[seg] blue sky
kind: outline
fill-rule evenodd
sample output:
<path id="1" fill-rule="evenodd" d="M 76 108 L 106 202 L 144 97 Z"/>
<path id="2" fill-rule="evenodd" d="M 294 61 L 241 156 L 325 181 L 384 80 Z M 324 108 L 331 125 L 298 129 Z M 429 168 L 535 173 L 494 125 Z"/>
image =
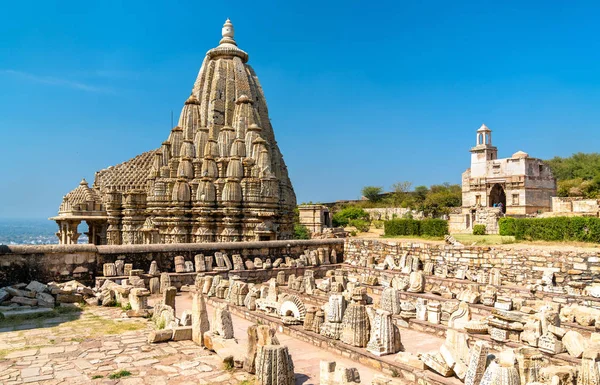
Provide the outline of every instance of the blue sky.
<path id="1" fill-rule="evenodd" d="M 94 172 L 159 146 L 169 133 L 171 110 L 176 118 L 191 89 L 206 51 L 218 44 L 222 24 L 228 16 L 235 23 L 237 45 L 248 52 L 265 92 L 276 137 L 287 164 L 299 202 L 358 198 L 363 185 L 391 186 L 396 181 L 410 180 L 415 185 L 460 181 L 460 174 L 469 166 L 469 149 L 475 142 L 475 131 L 483 122 L 491 128 L 501 157 L 523 150 L 540 159 L 599 150 L 600 60 L 599 5 L 594 2 L 531 1 L 411 2 L 305 1 L 301 2 L 115 1 L 48 1 L 4 3 L 0 18 L 0 202 L 0 217 L 44 218 L 55 214 L 63 195 L 75 187 L 83 176 L 92 182 Z"/>

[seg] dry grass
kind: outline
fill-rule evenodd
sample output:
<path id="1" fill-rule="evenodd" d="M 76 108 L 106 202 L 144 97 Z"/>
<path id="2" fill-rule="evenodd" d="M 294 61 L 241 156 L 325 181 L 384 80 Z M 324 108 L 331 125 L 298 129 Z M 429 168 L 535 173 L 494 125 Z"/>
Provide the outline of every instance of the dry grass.
<path id="1" fill-rule="evenodd" d="M 466 246 L 477 245 L 493 245 L 508 244 L 512 244 L 516 242 L 514 237 L 510 236 L 491 235 L 483 235 L 461 234 L 453 234 L 454 238 Z"/>

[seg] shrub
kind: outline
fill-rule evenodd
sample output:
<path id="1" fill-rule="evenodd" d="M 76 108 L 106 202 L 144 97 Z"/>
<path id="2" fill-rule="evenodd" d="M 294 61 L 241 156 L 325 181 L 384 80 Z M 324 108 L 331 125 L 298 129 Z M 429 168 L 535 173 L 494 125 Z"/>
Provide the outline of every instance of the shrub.
<path id="1" fill-rule="evenodd" d="M 384 235 L 389 236 L 418 236 L 423 235 L 435 237 L 441 237 L 448 234 L 448 222 L 440 219 L 426 219 L 422 220 L 408 219 L 395 219 L 384 222 Z"/>
<path id="2" fill-rule="evenodd" d="M 410 219 L 392 219 L 392 220 L 384 222 L 384 234 L 387 236 L 395 236 L 399 235 L 404 236 L 416 235 L 420 235 L 420 223 L 418 220 Z"/>
<path id="3" fill-rule="evenodd" d="M 569 241 L 592 242 L 596 243 L 600 242 L 600 218 L 592 217 L 555 217 L 551 218 L 501 218 L 499 222 L 500 230 L 500 235 L 507 236 L 513 235 L 517 240 Z"/>
<path id="4" fill-rule="evenodd" d="M 515 229 L 516 225 L 515 218 L 509 217 L 504 217 L 499 219 L 499 234 L 501 235 L 510 236 L 514 236 L 515 234 Z"/>
<path id="5" fill-rule="evenodd" d="M 357 232 L 353 230 L 353 231 L 350 232 L 350 235 L 354 237 L 355 236 L 357 235 Z"/>
<path id="6" fill-rule="evenodd" d="M 344 227 L 349 225 L 350 220 L 354 220 L 359 219 L 364 220 L 368 220 L 369 216 L 367 212 L 360 208 L 351 206 L 352 207 L 347 207 L 341 210 L 334 214 L 332 218 L 332 222 L 334 227 Z"/>
<path id="7" fill-rule="evenodd" d="M 367 221 L 359 219 L 354 219 L 356 220 L 350 220 L 349 225 L 355 227 L 360 232 L 368 232 L 370 228 L 370 223 Z"/>
<path id="8" fill-rule="evenodd" d="M 310 239 L 311 235 L 308 229 L 303 225 L 299 224 L 295 224 L 294 227 L 294 239 Z"/>
<path id="9" fill-rule="evenodd" d="M 384 225 L 384 221 L 380 220 L 377 220 L 372 222 L 375 228 L 378 229 L 382 229 Z"/>
<path id="10" fill-rule="evenodd" d="M 421 235 L 436 237 L 442 237 L 448 234 L 448 221 L 440 219 L 425 219 L 421 221 L 420 226 Z"/>
<path id="11" fill-rule="evenodd" d="M 473 226 L 473 235 L 485 235 L 486 233 L 486 225 L 480 224 Z"/>

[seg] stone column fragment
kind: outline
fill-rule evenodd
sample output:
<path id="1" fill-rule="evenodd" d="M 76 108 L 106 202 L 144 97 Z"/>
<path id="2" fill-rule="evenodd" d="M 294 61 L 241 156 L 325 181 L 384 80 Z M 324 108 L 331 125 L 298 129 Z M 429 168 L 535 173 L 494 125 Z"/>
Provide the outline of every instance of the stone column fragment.
<path id="1" fill-rule="evenodd" d="M 208 315 L 204 298 L 201 293 L 197 292 L 193 294 L 192 313 L 192 340 L 198 344 L 202 346 L 204 345 L 203 337 L 205 332 L 210 330 Z"/>
<path id="2" fill-rule="evenodd" d="M 256 385 L 295 385 L 294 372 L 294 366 L 290 355 L 287 346 L 273 345 L 258 347 L 256 363 Z"/>

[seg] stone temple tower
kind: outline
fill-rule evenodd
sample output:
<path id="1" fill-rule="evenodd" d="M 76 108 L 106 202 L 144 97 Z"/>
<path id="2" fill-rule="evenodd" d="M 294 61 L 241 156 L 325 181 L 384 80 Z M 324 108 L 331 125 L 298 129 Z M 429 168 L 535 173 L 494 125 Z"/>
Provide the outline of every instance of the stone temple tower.
<path id="1" fill-rule="evenodd" d="M 159 149 L 142 154 L 126 162 L 97 172 L 93 188 L 94 194 L 69 194 L 64 197 L 59 215 L 53 218 L 59 225 L 58 238 L 74 244 L 73 234 L 77 234 L 77 226 L 83 219 L 93 224 L 94 234 L 89 243 L 110 244 L 187 243 L 290 239 L 293 233 L 293 216 L 296 200 L 286 166 L 274 136 L 263 91 L 254 70 L 248 64 L 248 54 L 239 48 L 234 38 L 234 26 L 228 19 L 222 27 L 222 38 L 218 46 L 207 52 L 189 98 L 185 102 L 179 120 Z M 88 206 L 82 202 L 63 202 L 69 198 L 93 196 L 97 200 Z M 85 211 L 70 212 L 62 207 L 95 208 L 88 221 Z"/>

